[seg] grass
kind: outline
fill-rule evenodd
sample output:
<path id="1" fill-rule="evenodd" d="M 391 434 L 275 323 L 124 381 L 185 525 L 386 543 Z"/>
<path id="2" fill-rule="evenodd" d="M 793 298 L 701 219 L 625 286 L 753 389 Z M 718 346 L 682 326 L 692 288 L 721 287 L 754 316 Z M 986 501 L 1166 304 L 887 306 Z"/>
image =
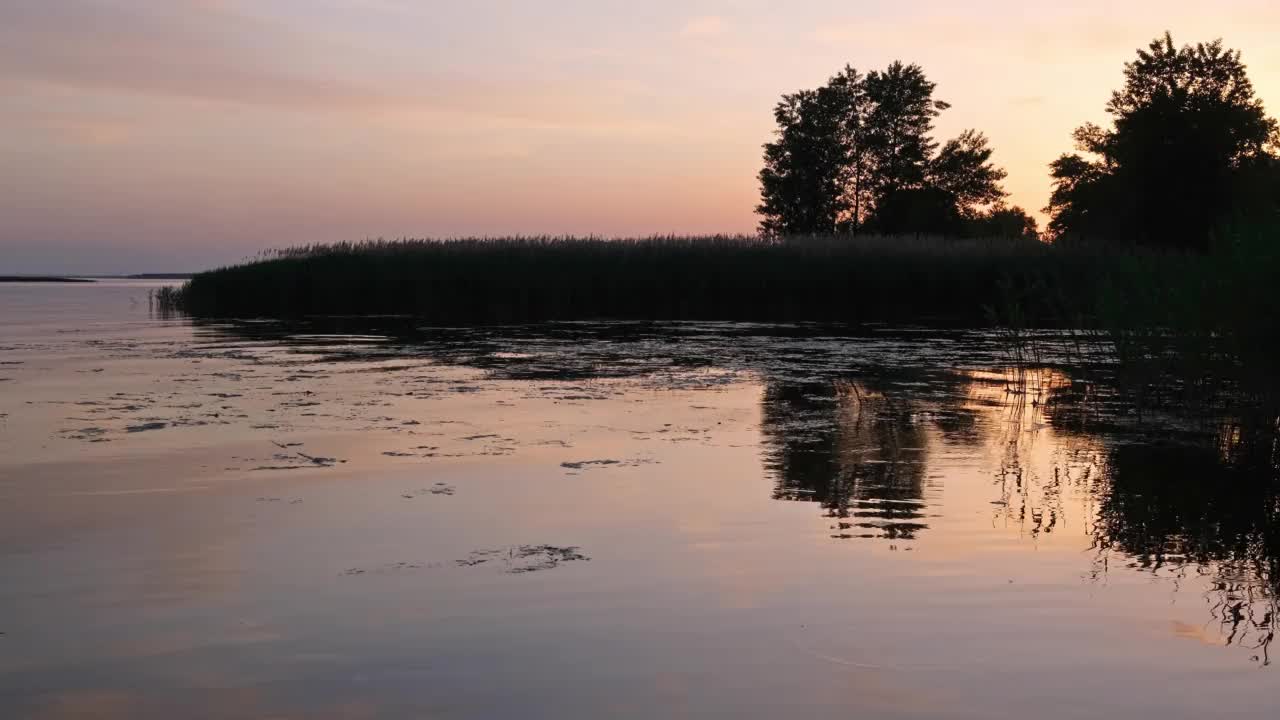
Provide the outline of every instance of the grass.
<path id="1" fill-rule="evenodd" d="M 198 274 L 179 289 L 163 289 L 154 297 L 155 305 L 205 318 L 302 318 L 308 316 L 405 316 L 425 326 L 599 319 L 642 320 L 824 321 L 1000 328 L 1015 367 L 1067 366 L 1075 382 L 1055 402 L 1056 412 L 1086 416 L 1093 387 L 1122 405 L 1134 419 L 1174 417 L 1200 425 L 1231 465 L 1274 474 L 1280 465 L 1280 298 L 1274 287 L 1280 273 L 1279 232 L 1233 237 L 1230 247 L 1205 255 L 1011 241 L 958 241 L 935 238 L 796 238 L 778 241 L 751 237 L 655 238 L 611 241 L 593 238 L 528 238 L 354 243 L 300 247 L 240 265 Z"/>
<path id="2" fill-rule="evenodd" d="M 433 323 L 517 322 L 591 319 L 901 322 L 975 324 L 1002 300 L 1000 278 L 1050 271 L 1087 279 L 1088 267 L 1066 262 L 1051 247 L 1027 241 L 950 241 L 934 238 L 801 238 L 779 241 L 750 237 L 719 236 L 694 238 L 663 237 L 616 240 L 593 238 L 520 238 L 441 241 L 378 241 L 293 248 L 260 260 L 195 275 L 176 299 L 179 309 L 199 317 L 298 317 L 312 315 L 411 315 Z"/>
<path id="3" fill-rule="evenodd" d="M 1078 347 L 1102 348 L 1138 384 L 1157 374 L 1179 373 L 1187 384 L 1228 379 L 1275 385 L 1272 368 L 1280 341 L 1280 295 L 1272 287 L 1280 273 L 1279 230 L 1230 233 L 1225 248 L 1210 256 L 1077 245 L 1051 245 L 1021 240 L 958 240 L 928 237 L 808 237 L 777 240 L 750 236 L 672 237 L 621 239 L 550 237 L 385 241 L 303 246 L 275 252 L 254 261 L 197 274 L 179 289 L 156 297 L 156 306 L 206 318 L 299 318 L 309 316 L 409 316 L 426 324 L 518 323 L 557 320 L 675 320 L 818 321 L 1002 327 L 1016 347 L 1021 330 L 1036 328 L 1072 329 Z"/>

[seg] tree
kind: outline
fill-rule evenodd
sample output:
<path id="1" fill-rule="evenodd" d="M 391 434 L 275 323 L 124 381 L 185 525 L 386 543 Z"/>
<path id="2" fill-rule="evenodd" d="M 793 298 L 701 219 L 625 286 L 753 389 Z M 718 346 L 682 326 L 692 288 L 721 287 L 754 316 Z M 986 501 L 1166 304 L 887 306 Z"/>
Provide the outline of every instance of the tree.
<path id="1" fill-rule="evenodd" d="M 930 135 L 933 129 L 933 120 L 944 110 L 950 107 L 947 102 L 932 99 L 936 84 L 928 80 L 919 66 L 895 62 L 884 71 L 873 71 L 864 79 L 869 108 L 864 132 L 870 161 L 875 200 L 879 202 L 901 190 L 921 188 L 926 180 L 931 157 L 937 146 Z"/>
<path id="2" fill-rule="evenodd" d="M 864 76 L 848 66 L 821 88 L 785 95 L 775 109 L 777 141 L 765 145 L 764 167 L 760 173 L 762 232 L 774 235 L 863 231 L 867 229 L 886 234 L 921 233 L 960 235 L 967 233 L 985 209 L 1003 201 L 1005 194 L 1000 185 L 1007 174 L 990 162 L 993 152 L 984 134 L 970 129 L 940 147 L 932 136 L 934 119 L 950 105 L 933 97 L 935 86 L 918 66 L 895 62 L 883 71 L 873 71 Z"/>
<path id="3" fill-rule="evenodd" d="M 959 137 L 945 143 L 928 167 L 928 179 L 930 184 L 951 194 L 962 214 L 970 215 L 976 213 L 978 208 L 988 206 L 1003 200 L 1006 194 L 999 185 L 1007 176 L 1007 172 L 994 166 L 991 161 L 993 151 L 986 136 L 975 130 L 966 130 Z"/>
<path id="4" fill-rule="evenodd" d="M 1170 247 L 1208 249 L 1215 226 L 1231 216 L 1276 209 L 1257 207 L 1248 186 L 1257 179 L 1258 168 L 1270 166 L 1280 134 L 1276 121 L 1268 117 L 1250 82 L 1239 52 L 1223 48 L 1221 40 L 1177 48 L 1168 32 L 1125 65 L 1124 86 L 1113 93 L 1105 111 L 1111 116 L 1111 128 L 1088 124 L 1074 131 L 1077 153 L 1061 156 L 1050 165 L 1054 186 L 1048 208 L 1053 236 L 1076 235 Z"/>
<path id="5" fill-rule="evenodd" d="M 938 187 L 920 184 L 914 187 L 900 188 L 889 193 L 877 203 L 871 223 L 875 231 L 889 235 L 922 234 L 945 236 L 960 236 L 963 232 L 965 219 L 956 203 L 953 195 Z"/>
<path id="6" fill-rule="evenodd" d="M 986 208 L 1002 203 L 1006 195 L 1000 184 L 1007 175 L 1005 171 L 994 166 L 990 160 L 993 152 L 985 135 L 975 130 L 966 130 L 959 137 L 944 144 L 934 157 L 928 159 L 917 178 L 908 184 L 903 183 L 880 198 L 875 209 L 874 224 L 878 231 L 891 234 L 911 232 L 954 236 L 969 235 L 980 227 L 973 223 L 981 218 Z"/>
<path id="7" fill-rule="evenodd" d="M 764 166 L 759 175 L 762 188 L 762 201 L 757 210 L 764 218 L 760 229 L 769 234 L 834 233 L 843 222 L 857 224 L 861 211 L 862 180 L 865 176 L 859 133 L 863 119 L 864 92 L 862 76 L 850 66 L 830 80 L 827 85 L 816 90 L 803 90 L 783 97 L 773 112 L 778 128 L 776 141 L 765 145 Z"/>
<path id="8" fill-rule="evenodd" d="M 965 234 L 971 237 L 984 238 L 1001 238 L 1040 241 L 1041 237 L 1036 220 L 1020 208 L 1006 206 L 1002 202 L 994 205 L 989 209 L 978 214 L 968 221 L 968 227 Z"/>

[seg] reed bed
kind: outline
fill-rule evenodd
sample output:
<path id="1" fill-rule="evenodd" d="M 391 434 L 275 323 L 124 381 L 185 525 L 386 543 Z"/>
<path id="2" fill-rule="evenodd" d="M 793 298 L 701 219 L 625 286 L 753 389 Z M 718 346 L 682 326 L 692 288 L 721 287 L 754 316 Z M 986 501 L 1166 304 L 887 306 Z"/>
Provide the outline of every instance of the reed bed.
<path id="1" fill-rule="evenodd" d="M 312 316 L 406 316 L 424 324 L 450 325 L 578 320 L 660 320 L 815 321 L 1003 328 L 1016 348 L 1023 330 L 1046 328 L 1073 330 L 1073 340 L 1096 356 L 1100 347 L 1138 387 L 1159 376 L 1178 376 L 1187 384 L 1243 383 L 1275 395 L 1275 362 L 1280 356 L 1280 294 L 1273 290 L 1280 271 L 1274 231 L 1266 229 L 1211 255 L 1003 239 L 966 240 L 932 237 L 797 237 L 780 239 L 746 236 L 625 238 L 534 237 L 373 241 L 303 246 L 269 252 L 251 261 L 198 274 L 180 288 L 154 298 L 158 308 L 204 318 L 302 318 Z"/>
<path id="2" fill-rule="evenodd" d="M 1280 258 L 1272 249 L 1202 255 L 1005 240 L 958 240 L 930 237 L 812 237 L 775 239 L 746 236 L 624 238 L 536 237 L 374 241 L 302 246 L 271 252 L 251 261 L 198 274 L 180 288 L 156 299 L 162 305 L 202 318 L 293 318 L 324 315 L 402 315 L 439 323 L 481 323 L 595 319 L 821 321 L 993 324 L 1004 327 L 1102 329 L 1115 333 L 1121 353 L 1147 334 L 1234 338 L 1251 346 L 1272 336 L 1280 310 L 1275 284 Z"/>
<path id="3" fill-rule="evenodd" d="M 179 288 L 162 290 L 152 298 L 157 309 L 213 319 L 252 318 L 300 319 L 318 316 L 403 316 L 426 326 L 577 320 L 653 320 L 814 321 L 1000 328 L 1014 365 L 1041 366 L 1050 355 L 1081 370 L 1102 368 L 1096 378 L 1116 385 L 1138 410 L 1180 408 L 1202 417 L 1262 418 L 1247 425 L 1264 429 L 1258 435 L 1236 432 L 1239 442 L 1275 452 L 1280 423 L 1280 294 L 1274 290 L 1280 267 L 1271 232 L 1261 242 L 1205 255 L 1009 240 L 953 240 L 944 238 L 816 237 L 777 239 L 726 236 L 625 239 L 550 237 L 381 241 L 302 246 L 268 254 L 251 261 L 199 274 Z"/>
<path id="4" fill-rule="evenodd" d="M 380 241 L 304 246 L 281 251 L 251 262 L 198 274 L 173 298 L 178 309 L 199 317 L 299 317 L 313 315 L 410 315 L 434 323 L 489 323 L 597 319 L 658 320 L 713 320 L 980 323 L 1004 300 L 1002 279 L 1052 271 L 1077 283 L 1087 283 L 1093 264 L 1036 242 L 1002 240 L 948 240 L 940 238 L 810 237 L 779 240 L 754 237 L 713 236 L 692 238 L 664 237 L 613 240 L 598 238 L 550 237 Z"/>

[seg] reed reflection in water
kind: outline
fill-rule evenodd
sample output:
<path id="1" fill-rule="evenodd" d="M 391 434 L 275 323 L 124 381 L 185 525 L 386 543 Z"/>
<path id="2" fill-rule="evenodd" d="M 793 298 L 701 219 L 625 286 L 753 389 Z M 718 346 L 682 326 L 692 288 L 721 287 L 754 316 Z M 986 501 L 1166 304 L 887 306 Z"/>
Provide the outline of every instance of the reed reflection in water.
<path id="1" fill-rule="evenodd" d="M 1230 417 L 1204 438 L 1123 428 L 1112 408 L 1086 407 L 1092 392 L 1059 371 L 971 372 L 930 383 L 884 382 L 858 377 L 767 383 L 761 407 L 766 463 L 775 480 L 775 499 L 817 503 L 835 539 L 922 540 L 941 507 L 930 508 L 947 483 L 949 458 L 939 452 L 960 449 L 990 457 L 992 521 L 1032 541 L 1056 533 L 1084 532 L 1095 557 L 1086 581 L 1103 583 L 1118 567 L 1169 582 L 1179 592 L 1203 591 L 1209 630 L 1216 626 L 1222 644 L 1246 648 L 1258 664 L 1268 665 L 1280 610 L 1280 485 L 1273 417 Z"/>

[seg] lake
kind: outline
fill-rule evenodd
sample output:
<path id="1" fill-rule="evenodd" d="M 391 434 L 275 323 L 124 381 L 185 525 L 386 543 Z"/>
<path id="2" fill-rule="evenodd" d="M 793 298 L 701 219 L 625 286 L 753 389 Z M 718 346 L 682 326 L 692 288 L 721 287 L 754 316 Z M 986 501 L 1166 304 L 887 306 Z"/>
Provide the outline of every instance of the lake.
<path id="1" fill-rule="evenodd" d="M 1280 680 L 1269 649 L 1276 627 L 1280 511 L 1274 461 L 1242 466 L 1230 427 L 1215 445 L 1173 419 L 1134 418 L 1122 403 L 1061 370 L 1011 367 L 1003 340 L 992 332 L 711 323 L 562 323 L 539 327 L 421 328 L 403 319 L 329 320 L 291 328 L 272 323 L 201 323 L 153 316 L 146 298 L 156 282 L 106 281 L 82 285 L 0 284 L 0 716 L 7 718 L 647 718 L 700 717 L 912 718 L 1275 717 Z"/>

